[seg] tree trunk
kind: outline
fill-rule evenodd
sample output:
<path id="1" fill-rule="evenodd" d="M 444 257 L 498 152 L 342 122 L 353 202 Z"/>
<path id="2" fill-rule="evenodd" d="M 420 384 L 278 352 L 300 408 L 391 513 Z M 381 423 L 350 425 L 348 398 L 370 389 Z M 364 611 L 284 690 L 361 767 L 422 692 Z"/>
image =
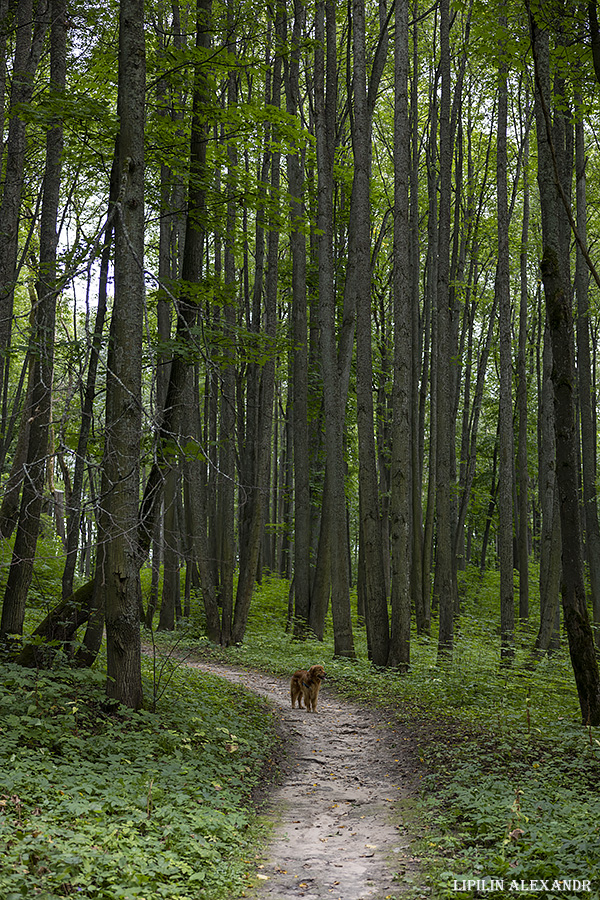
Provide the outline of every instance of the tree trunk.
<path id="1" fill-rule="evenodd" d="M 177 495 L 180 489 L 178 467 L 173 466 L 166 478 L 164 490 L 164 552 L 163 587 L 158 626 L 158 630 L 172 631 L 175 627 L 176 609 L 180 594 L 179 571 L 179 564 L 180 554 L 179 550 L 180 528 L 177 513 Z"/>
<path id="2" fill-rule="evenodd" d="M 370 658 L 376 666 L 385 666 L 388 660 L 389 646 L 389 626 L 383 562 L 382 534 L 378 492 L 373 399 L 371 280 L 370 238 L 371 234 L 370 207 L 371 139 L 370 119 L 367 108 L 365 15 L 364 0 L 352 0 L 353 84 L 354 111 L 352 135 L 354 166 L 351 225 L 354 229 L 353 243 L 354 273 L 351 287 L 355 292 L 354 302 L 357 312 L 356 341 L 356 379 L 361 539 L 364 550 L 365 608 Z"/>
<path id="3" fill-rule="evenodd" d="M 571 658 L 579 699 L 583 725 L 600 725 L 600 677 L 592 632 L 587 613 L 578 493 L 577 435 L 575 421 L 576 396 L 572 313 L 568 295 L 562 284 L 557 254 L 546 244 L 541 264 L 553 347 L 557 465 L 557 481 L 559 490 L 563 563 L 562 602 Z"/>
<path id="4" fill-rule="evenodd" d="M 267 235 L 267 268 L 265 284 L 265 355 L 267 359 L 261 370 L 256 441 L 254 482 L 249 495 L 251 514 L 243 556 L 240 547 L 240 569 L 236 597 L 232 639 L 237 643 L 242 641 L 245 633 L 257 571 L 267 509 L 273 423 L 275 376 L 275 353 L 274 348 L 277 325 L 277 292 L 279 233 L 277 222 L 272 222 Z M 271 104 L 276 108 L 280 108 L 282 80 L 282 64 L 280 40 L 278 40 L 273 68 Z M 271 158 L 271 189 L 273 197 L 277 196 L 280 186 L 280 152 L 274 149 Z M 277 5 L 275 29 L 278 39 L 281 39 L 281 25 L 282 7 Z"/>
<path id="5" fill-rule="evenodd" d="M 571 658 L 580 705 L 583 724 L 600 725 L 600 677 L 592 632 L 587 613 L 585 590 L 579 499 L 578 447 L 575 410 L 576 406 L 573 325 L 571 303 L 566 286 L 569 282 L 568 271 L 561 270 L 566 253 L 562 253 L 565 215 L 558 188 L 563 173 L 556 169 L 557 151 L 553 146 L 549 109 L 549 59 L 548 38 L 531 16 L 530 20 L 536 80 L 536 116 L 538 139 L 538 177 L 542 215 L 543 251 L 541 269 L 552 345 L 556 446 L 556 476 L 559 493 L 563 571 L 562 578 L 562 602 Z"/>
<path id="6" fill-rule="evenodd" d="M 500 574 L 500 615 L 501 661 L 508 664 L 514 657 L 513 514 L 513 432 L 511 322 L 510 280 L 509 263 L 509 226 L 507 172 L 508 63 L 506 59 L 507 23 L 505 2 L 501 6 L 499 51 L 500 55 L 497 144 L 498 259 L 496 273 L 496 291 L 498 295 L 500 358 L 499 441 L 498 502 L 499 525 L 498 530 Z"/>
<path id="7" fill-rule="evenodd" d="M 552 375 L 552 351 L 550 335 L 546 324 L 544 335 L 539 412 L 540 449 L 538 467 L 538 475 L 542 523 L 540 539 L 540 625 L 535 644 L 535 650 L 544 652 L 550 649 L 554 641 L 556 613 L 560 602 L 560 585 L 562 568 L 560 547 L 561 543 L 560 517 L 556 481 L 556 444 L 554 422 Z"/>
<path id="8" fill-rule="evenodd" d="M 526 366 L 528 302 L 528 275 L 527 271 L 529 232 L 529 136 L 527 131 L 524 144 L 523 209 L 520 260 L 520 295 L 517 378 L 518 449 L 517 454 L 518 507 L 519 537 L 518 549 L 519 587 L 519 619 L 523 622 L 529 619 L 529 496 L 527 420 L 528 415 L 527 364 Z"/>
<path id="9" fill-rule="evenodd" d="M 577 243 L 575 283 L 577 302 L 577 368 L 579 405 L 581 421 L 581 446 L 583 478 L 583 498 L 585 517 L 585 549 L 589 572 L 589 579 L 592 601 L 596 645 L 600 646 L 600 531 L 596 495 L 596 435 L 592 404 L 592 370 L 590 353 L 589 306 L 588 285 L 589 273 L 580 247 Z M 584 130 L 583 122 L 578 120 L 576 126 L 576 156 L 577 228 L 583 243 L 587 245 L 587 214 Z"/>
<path id="10" fill-rule="evenodd" d="M 311 532 L 309 437 L 308 422 L 308 339 L 307 316 L 306 245 L 302 226 L 304 221 L 303 186 L 303 160 L 298 152 L 287 156 L 288 179 L 290 190 L 290 213 L 291 223 L 290 246 L 292 257 L 292 271 L 293 369 L 292 392 L 294 483 L 294 601 L 295 633 L 300 637 L 308 626 L 311 602 L 310 567 Z M 299 62 L 300 42 L 304 27 L 306 12 L 302 0 L 294 0 L 294 18 L 289 62 L 285 69 L 285 83 L 288 114 L 297 115 L 299 108 Z"/>
<path id="11" fill-rule="evenodd" d="M 30 423 L 32 418 L 31 409 L 34 369 L 30 352 L 27 352 L 24 362 L 21 379 L 27 378 L 27 385 L 19 422 L 19 429 L 10 472 L 3 487 L 4 493 L 0 510 L 0 537 L 9 538 L 13 533 L 18 521 L 20 492 L 25 472 L 29 442 Z M 13 416 L 17 415 L 17 409 L 14 409 Z"/>
<path id="12" fill-rule="evenodd" d="M 96 381 L 107 307 L 107 291 L 114 221 L 114 205 L 117 201 L 118 179 L 118 144 L 117 142 L 112 164 L 109 194 L 109 205 L 104 237 L 104 245 L 101 257 L 96 315 L 91 345 L 86 384 L 81 415 L 81 422 L 74 465 L 73 484 L 67 506 L 67 541 L 65 565 L 62 578 L 62 594 L 64 599 L 72 593 L 78 546 L 81 515 L 81 504 L 88 444 L 93 418 L 93 408 L 96 395 Z"/>
<path id="13" fill-rule="evenodd" d="M 441 82 L 440 123 L 440 186 L 437 291 L 437 424 L 436 455 L 437 459 L 436 490 L 437 549 L 435 579 L 436 594 L 439 604 L 439 625 L 438 654 L 440 659 L 451 657 L 453 652 L 455 599 L 457 594 L 453 550 L 452 501 L 452 398 L 451 346 L 453 329 L 450 303 L 449 264 L 451 201 L 452 141 L 450 115 L 451 75 L 450 62 L 450 17 L 449 0 L 440 0 L 440 60 Z"/>
<path id="14" fill-rule="evenodd" d="M 395 153 L 394 158 L 395 181 L 394 206 L 394 356 L 392 462 L 391 484 L 392 628 L 389 664 L 407 670 L 410 663 L 411 579 L 412 544 L 411 535 L 412 490 L 415 484 L 411 448 L 416 444 L 413 417 L 413 319 L 419 312 L 413 307 L 414 299 L 411 281 L 411 261 L 409 209 L 410 141 L 410 128 L 408 108 L 408 0 L 396 3 L 394 47 L 395 89 L 394 140 Z"/>
<path id="15" fill-rule="evenodd" d="M 107 540 L 105 550 L 103 588 L 107 643 L 107 695 L 134 709 L 142 705 L 141 661 L 139 607 L 139 574 L 134 536 L 137 530 L 141 425 L 141 391 L 144 294 L 144 138 L 145 60 L 144 7 L 142 0 L 121 0 L 119 26 L 119 76 L 118 85 L 120 202 L 115 223 L 115 290 L 108 360 L 104 465 L 110 491 L 104 499 L 107 515 Z"/>
<path id="16" fill-rule="evenodd" d="M 336 337 L 336 312 L 333 263 L 333 178 L 336 88 L 336 50 L 337 38 L 334 0 L 317 0 L 316 12 L 315 81 L 315 122 L 318 175 L 318 207 L 317 218 L 319 253 L 319 308 L 321 328 L 321 356 L 323 379 L 327 465 L 327 487 L 329 494 L 331 562 L 331 597 L 334 628 L 334 649 L 337 656 L 355 657 L 350 611 L 348 550 L 346 536 L 345 467 L 343 439 L 344 416 Z M 325 92 L 325 68 L 327 75 Z"/>
<path id="17" fill-rule="evenodd" d="M 412 507 L 411 526 L 412 532 L 411 565 L 411 595 L 414 599 L 416 624 L 419 633 L 430 633 L 429 588 L 425 599 L 425 589 L 423 577 L 424 541 L 422 498 L 423 494 L 422 457 L 420 446 L 423 436 L 420 427 L 420 400 L 419 377 L 426 378 L 426 364 L 421 359 L 421 344 L 425 345 L 425 328 L 421 326 L 419 312 L 420 284 L 419 211 L 419 196 L 420 136 L 418 96 L 419 92 L 418 20 L 418 0 L 412 5 L 414 10 L 411 110 L 411 143 L 412 149 L 410 187 L 410 266 L 413 364 L 411 408 L 412 423 L 411 462 L 411 484 Z M 404 40 L 397 31 L 395 41 Z"/>
<path id="18" fill-rule="evenodd" d="M 62 166 L 63 130 L 60 122 L 55 119 L 47 133 L 40 238 L 39 278 L 36 287 L 38 301 L 34 314 L 33 335 L 31 349 L 33 364 L 31 411 L 26 470 L 22 493 L 19 519 L 0 623 L 0 635 L 22 634 L 27 595 L 32 576 L 39 529 L 47 462 L 51 413 L 57 286 L 56 257 L 58 208 Z M 53 0 L 51 7 L 51 53 L 50 87 L 58 93 L 64 91 L 66 75 L 66 3 L 62 0 Z"/>
<path id="19" fill-rule="evenodd" d="M 234 174 L 237 161 L 237 153 L 233 144 L 229 143 L 227 149 L 229 167 L 228 178 L 228 198 L 226 216 L 226 233 L 224 253 L 224 273 L 227 298 L 224 308 L 224 336 L 227 349 L 225 354 L 226 360 L 222 374 L 219 445 L 220 449 L 220 482 L 218 486 L 219 520 L 219 600 L 221 607 L 221 641 L 225 646 L 232 642 L 233 616 L 235 537 L 234 507 L 235 503 L 235 409 L 236 376 L 234 363 L 236 318 L 234 299 L 236 288 L 235 251 L 236 204 Z M 235 72 L 230 72 L 227 87 L 227 99 L 229 107 L 234 107 L 237 100 Z M 228 18 L 233 18 L 232 6 L 228 4 Z M 234 46 L 229 52 L 235 52 Z"/>
<path id="20" fill-rule="evenodd" d="M 20 109 L 30 103 L 34 88 L 34 77 L 42 53 L 49 16 L 35 17 L 33 0 L 21 0 L 16 4 L 17 14 L 14 63 L 11 87 L 9 125 L 3 183 L 4 187 L 0 209 L 0 408 L 2 412 L 0 427 L 4 431 L 4 425 L 8 385 L 9 357 L 6 353 L 10 347 L 19 240 L 19 228 L 26 148 L 26 118 L 20 114 Z"/>

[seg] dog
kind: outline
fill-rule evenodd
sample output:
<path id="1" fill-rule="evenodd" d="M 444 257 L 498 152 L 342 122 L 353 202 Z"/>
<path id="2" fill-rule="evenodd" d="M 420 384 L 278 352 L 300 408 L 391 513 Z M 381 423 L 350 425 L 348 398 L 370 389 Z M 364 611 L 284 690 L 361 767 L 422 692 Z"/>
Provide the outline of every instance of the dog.
<path id="1" fill-rule="evenodd" d="M 325 671 L 322 665 L 312 665 L 308 671 L 304 670 L 297 670 L 292 677 L 290 687 L 290 692 L 292 708 L 295 708 L 296 699 L 298 702 L 298 708 L 302 709 L 302 700 L 304 700 L 305 707 L 309 711 L 316 712 L 317 703 L 321 682 L 325 677 Z"/>

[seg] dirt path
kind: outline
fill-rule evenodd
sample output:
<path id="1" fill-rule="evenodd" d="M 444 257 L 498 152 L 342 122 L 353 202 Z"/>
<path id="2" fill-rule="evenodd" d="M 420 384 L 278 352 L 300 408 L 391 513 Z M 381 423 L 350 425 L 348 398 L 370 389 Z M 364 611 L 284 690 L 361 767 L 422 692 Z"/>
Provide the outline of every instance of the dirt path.
<path id="1" fill-rule="evenodd" d="M 407 836 L 400 823 L 398 801 L 410 797 L 414 783 L 410 734 L 399 727 L 390 728 L 379 713 L 341 700 L 323 685 L 317 714 L 290 708 L 289 681 L 255 672 L 247 672 L 207 662 L 186 662 L 244 685 L 273 703 L 290 748 L 280 785 L 275 786 L 267 805 L 268 814 L 276 822 L 268 855 L 256 873 L 259 900 L 385 900 L 389 898 L 420 898 L 427 895 L 418 885 L 418 873 Z"/>

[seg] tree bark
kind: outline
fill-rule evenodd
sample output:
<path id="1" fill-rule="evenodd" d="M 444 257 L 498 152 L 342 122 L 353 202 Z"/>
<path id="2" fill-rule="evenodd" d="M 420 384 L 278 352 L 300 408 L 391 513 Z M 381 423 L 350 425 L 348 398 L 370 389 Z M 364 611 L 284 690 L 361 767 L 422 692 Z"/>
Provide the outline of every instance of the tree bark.
<path id="1" fill-rule="evenodd" d="M 573 324 L 571 302 L 566 286 L 569 282 L 561 238 L 567 230 L 564 224 L 566 217 L 559 191 L 559 182 L 563 173 L 556 170 L 557 151 L 553 146 L 549 109 L 549 51 L 547 34 L 540 30 L 532 14 L 530 20 L 536 80 L 536 116 L 538 136 L 538 177 L 542 215 L 543 251 L 541 269 L 552 345 L 556 448 L 556 476 L 559 493 L 563 573 L 562 578 L 562 602 L 571 658 L 579 700 L 583 724 L 600 725 L 600 678 L 592 631 L 587 614 L 579 501 L 578 447 L 575 412 L 576 402 Z"/>
<path id="2" fill-rule="evenodd" d="M 352 0 L 353 86 L 353 112 L 352 135 L 354 166 L 352 197 L 353 215 L 350 222 L 354 230 L 353 241 L 354 273 L 351 287 L 355 292 L 354 304 L 357 311 L 356 338 L 356 377 L 360 510 L 360 533 L 364 551 L 365 601 L 369 655 L 375 665 L 385 666 L 388 660 L 389 646 L 389 625 L 383 561 L 381 518 L 379 503 L 375 443 L 373 396 L 371 282 L 370 238 L 371 234 L 370 200 L 371 140 L 370 118 L 367 107 L 365 11 L 364 0 Z"/>
<path id="3" fill-rule="evenodd" d="M 57 286 L 56 256 L 57 242 L 57 221 L 62 165 L 63 135 L 62 123 L 55 119 L 47 133 L 40 236 L 39 278 L 36 285 L 37 303 L 34 313 L 33 334 L 30 350 L 33 362 L 31 414 L 26 470 L 21 499 L 19 519 L 0 623 L 0 635 L 22 634 L 27 596 L 33 572 L 48 461 L 49 434 L 51 414 Z M 64 91 L 66 75 L 66 3 L 62 0 L 53 0 L 51 7 L 51 55 L 50 88 L 58 92 Z"/>
<path id="4" fill-rule="evenodd" d="M 559 490 L 563 565 L 562 602 L 571 658 L 578 693 L 583 725 L 600 725 L 600 676 L 592 632 L 587 613 L 578 492 L 577 432 L 575 422 L 575 379 L 572 311 L 567 293 L 562 284 L 557 254 L 546 244 L 541 264 L 552 340 L 554 364 L 553 373 L 557 459 L 557 480 Z"/>
<path id="5" fill-rule="evenodd" d="M 526 362 L 527 344 L 528 300 L 528 274 L 527 270 L 528 256 L 530 201 L 528 159 L 529 161 L 529 135 L 527 131 L 524 142 L 523 201 L 523 208 L 520 259 L 520 293 L 517 377 L 518 446 L 517 455 L 518 506 L 519 538 L 518 548 L 519 588 L 519 619 L 526 622 L 529 617 L 529 514 L 528 437 L 528 403 L 527 366 Z"/>
<path id="6" fill-rule="evenodd" d="M 18 0 L 17 7 L 15 50 L 10 102 L 11 107 L 6 149 L 6 159 L 3 182 L 4 186 L 0 208 L 0 409 L 2 413 L 0 424 L 3 430 L 5 416 L 8 386 L 9 356 L 4 354 L 10 349 L 15 286 L 16 284 L 19 234 L 26 148 L 26 120 L 18 111 L 31 102 L 34 88 L 34 78 L 42 53 L 48 22 L 48 16 L 35 17 L 33 0 Z"/>
<path id="7" fill-rule="evenodd" d="M 496 273 L 496 291 L 498 295 L 500 356 L 499 440 L 498 505 L 499 521 L 498 532 L 500 575 L 500 613 L 501 661 L 508 664 L 514 657 L 513 514 L 513 431 L 511 321 L 509 254 L 509 226 L 507 172 L 508 65 L 506 59 L 507 23 L 505 2 L 501 7 L 500 24 L 501 36 L 499 42 L 500 61 L 498 74 L 499 78 L 497 144 L 498 259 Z"/>
<path id="8" fill-rule="evenodd" d="M 436 486 L 437 551 L 436 560 L 435 585 L 439 606 L 439 624 L 438 655 L 440 659 L 451 658 L 453 649 L 455 599 L 457 595 L 453 549 L 452 504 L 452 463 L 451 440 L 453 434 L 452 407 L 451 337 L 453 332 L 450 304 L 449 264 L 450 242 L 452 152 L 452 140 L 450 116 L 451 77 L 450 54 L 450 15 L 449 0 L 440 0 L 440 61 L 441 83 L 440 122 L 440 185 L 437 290 L 437 422 L 436 455 L 437 459 Z"/>
<path id="9" fill-rule="evenodd" d="M 334 651 L 337 656 L 355 657 L 350 610 L 349 560 L 346 533 L 345 467 L 343 442 L 344 416 L 336 337 L 336 308 L 333 274 L 333 177 L 337 68 L 336 51 L 337 40 L 335 6 L 333 0 L 318 0 L 316 8 L 315 87 L 315 125 L 317 149 L 318 183 L 318 207 L 317 218 L 319 253 L 319 309 L 321 329 L 321 356 L 323 379 L 328 500 L 330 513 L 331 575 L 331 597 L 334 626 Z M 327 73 L 325 90 L 325 69 Z"/>
<path id="10" fill-rule="evenodd" d="M 144 8 L 143 0 L 121 0 L 119 23 L 119 70 L 118 91 L 120 192 L 115 227 L 115 290 L 108 359 L 104 467 L 109 486 L 104 502 L 107 515 L 106 541 L 102 590 L 106 621 L 107 653 L 107 695 L 132 708 L 139 708 L 142 703 L 139 591 L 139 572 L 136 553 L 141 425 L 142 336 L 144 303 L 144 139 L 145 59 Z"/>
<path id="11" fill-rule="evenodd" d="M 577 302 L 577 365 L 578 393 L 581 424 L 582 483 L 585 520 L 585 549 L 589 572 L 589 579 L 592 602 L 594 627 L 596 644 L 600 647 L 600 529 L 596 496 L 596 435 L 592 404 L 592 371 L 590 350 L 589 301 L 588 289 L 589 273 L 581 249 L 577 243 L 575 282 Z M 576 166 L 577 228 L 583 243 L 587 244 L 587 210 L 584 131 L 583 122 L 578 120 L 576 126 Z"/>
<path id="12" fill-rule="evenodd" d="M 413 416 L 413 321 L 418 312 L 415 308 L 411 280 L 411 260 L 409 208 L 410 144 L 410 127 L 408 105 L 408 0 L 397 0 L 395 12 L 394 56 L 395 111 L 394 116 L 394 161 L 395 179 L 394 202 L 394 362 L 391 488 L 392 626 L 389 665 L 406 670 L 410 663 L 411 581 L 413 539 L 411 535 L 413 490 L 415 486 L 412 447 L 416 445 Z"/>
<path id="13" fill-rule="evenodd" d="M 311 533 L 309 431 L 308 426 L 308 338 L 307 315 L 306 246 L 303 230 L 304 214 L 303 191 L 303 159 L 298 151 L 287 155 L 288 180 L 290 189 L 290 215 L 291 221 L 290 248 L 292 256 L 292 303 L 293 337 L 292 368 L 293 372 L 292 397 L 294 488 L 294 626 L 296 636 L 302 636 L 308 627 L 311 603 L 310 564 Z M 299 69 L 300 41 L 304 28 L 306 13 L 303 0 L 294 0 L 294 18 L 289 61 L 284 71 L 287 113 L 297 116 L 299 109 Z"/>

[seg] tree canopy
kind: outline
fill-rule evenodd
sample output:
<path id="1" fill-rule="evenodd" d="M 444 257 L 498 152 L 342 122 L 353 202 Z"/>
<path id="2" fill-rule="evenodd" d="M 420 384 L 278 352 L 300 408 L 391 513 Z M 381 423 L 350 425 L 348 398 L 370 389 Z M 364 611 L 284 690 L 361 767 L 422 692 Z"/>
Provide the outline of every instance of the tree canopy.
<path id="1" fill-rule="evenodd" d="M 255 0 L 109 1 L 101 6 L 78 0 L 0 0 L 0 573 L 3 647 L 25 665 L 50 665 L 58 650 L 80 666 L 94 661 L 106 627 L 109 695 L 135 708 L 141 704 L 140 624 L 171 630 L 198 603 L 208 639 L 224 645 L 243 642 L 256 581 L 268 570 L 289 581 L 288 627 L 297 637 L 322 636 L 331 612 L 337 656 L 354 658 L 356 628 L 365 628 L 374 665 L 409 670 L 412 634 L 435 634 L 440 666 L 452 659 L 454 631 L 462 610 L 456 575 L 467 567 L 499 567 L 499 661 L 513 665 L 515 627 L 532 623 L 532 658 L 550 651 L 560 637 L 562 608 L 584 723 L 599 724 L 600 536 L 597 507 L 597 365 L 600 282 L 596 257 L 600 55 L 597 4 L 542 0 L 394 0 L 306 0 L 257 5 Z M 62 597 L 47 594 L 43 580 L 59 566 Z M 531 618 L 531 571 L 539 588 L 539 617 Z"/>

